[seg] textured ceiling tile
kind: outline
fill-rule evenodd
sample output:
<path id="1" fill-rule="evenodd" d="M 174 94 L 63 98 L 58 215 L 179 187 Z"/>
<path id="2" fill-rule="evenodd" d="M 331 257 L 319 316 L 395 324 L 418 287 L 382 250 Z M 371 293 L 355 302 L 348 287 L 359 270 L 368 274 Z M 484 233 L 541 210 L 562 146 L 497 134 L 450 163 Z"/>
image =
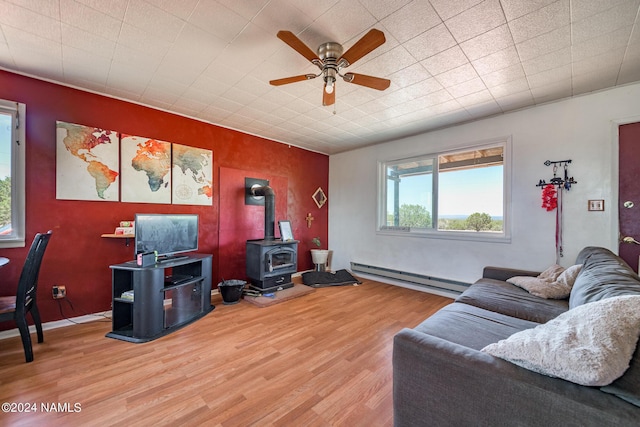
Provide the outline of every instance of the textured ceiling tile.
<path id="1" fill-rule="evenodd" d="M 598 72 L 578 75 L 573 77 L 573 94 L 577 95 L 603 89 L 614 85 L 618 75 L 617 70 L 615 70 L 608 73 L 602 73 Z"/>
<path id="2" fill-rule="evenodd" d="M 583 74 L 598 73 L 609 74 L 618 72 L 626 51 L 625 47 L 622 48 L 614 49 L 597 56 L 588 57 L 579 61 L 575 61 L 572 66 L 573 77 Z"/>
<path id="3" fill-rule="evenodd" d="M 571 49 L 572 57 L 574 61 L 579 61 L 593 56 L 597 56 L 618 48 L 626 48 L 633 26 L 627 26 L 610 33 L 602 35 L 586 41 L 574 44 Z"/>
<path id="4" fill-rule="evenodd" d="M 126 62 L 120 63 L 112 63 L 109 73 L 107 84 L 110 93 L 123 92 L 140 96 L 144 91 L 151 77 L 147 70 L 136 67 L 133 63 Z"/>
<path id="5" fill-rule="evenodd" d="M 531 92 L 537 104 L 539 104 L 567 97 L 572 96 L 572 82 L 570 78 L 554 82 L 548 85 L 531 88 Z"/>
<path id="6" fill-rule="evenodd" d="M 209 104 L 213 103 L 215 99 L 223 93 L 229 90 L 230 86 L 220 83 L 220 82 L 201 75 L 197 78 L 195 82 L 186 89 L 182 96 L 186 98 L 193 99 L 194 101 Z"/>
<path id="7" fill-rule="evenodd" d="M 445 20 L 453 17 L 475 6 L 484 0 L 459 0 L 455 1 L 447 0 L 430 0 L 433 6 L 441 17 Z"/>
<path id="8" fill-rule="evenodd" d="M 478 77 L 446 88 L 449 93 L 455 98 L 467 96 L 467 95 L 479 92 L 487 89 L 483 81 Z"/>
<path id="9" fill-rule="evenodd" d="M 266 60 L 273 52 L 280 48 L 280 40 L 267 33 L 256 25 L 249 24 L 239 35 L 222 53 L 217 59 L 223 60 L 234 71 L 243 75 L 248 73 L 258 66 L 262 62 Z"/>
<path id="10" fill-rule="evenodd" d="M 564 27 L 560 28 L 525 41 L 516 45 L 516 48 L 522 61 L 526 61 L 562 49 L 571 45 L 571 30 L 569 25 Z"/>
<path id="11" fill-rule="evenodd" d="M 528 76 L 530 87 L 532 88 L 549 85 L 559 81 L 565 80 L 571 78 L 571 65 L 566 65 L 560 67 L 541 72 L 533 75 Z"/>
<path id="12" fill-rule="evenodd" d="M 579 21 L 596 14 L 600 13 L 617 6 L 628 4 L 637 8 L 640 6 L 640 0 L 609 0 L 605 1 L 601 0 L 572 0 L 572 21 Z"/>
<path id="13" fill-rule="evenodd" d="M 569 0 L 560 0 L 527 15 L 521 17 L 509 22 L 509 26 L 513 35 L 513 38 L 516 44 L 568 25 L 570 24 L 570 7 Z"/>
<path id="14" fill-rule="evenodd" d="M 219 3 L 223 5 L 237 13 L 242 16 L 246 19 L 250 20 L 258 14 L 271 0 L 245 0 L 241 1 L 235 0 L 215 0 Z M 177 4 L 181 2 L 175 2 L 175 0 L 163 0 L 161 1 L 175 3 Z M 189 0 L 192 1 L 198 2 L 198 0 Z"/>
<path id="15" fill-rule="evenodd" d="M 548 54 L 540 56 L 530 60 L 522 62 L 522 66 L 524 69 L 526 74 L 529 75 L 536 74 L 544 71 L 562 66 L 571 64 L 572 58 L 572 54 L 570 46 Z"/>
<path id="16" fill-rule="evenodd" d="M 405 46 L 410 53 L 419 61 L 429 57 L 452 47 L 456 44 L 455 40 L 444 24 L 441 24 L 434 28 L 406 42 Z"/>
<path id="17" fill-rule="evenodd" d="M 193 12 L 199 0 L 182 0 L 178 1 L 172 0 L 145 0 L 145 2 L 150 4 L 174 16 L 186 21 Z M 236 2 L 239 3 L 246 3 L 244 2 Z M 218 1 L 221 3 L 223 1 Z"/>
<path id="18" fill-rule="evenodd" d="M 640 45 L 635 45 L 636 50 L 634 55 L 627 55 L 621 67 L 620 72 L 618 76 L 617 84 L 625 84 L 637 81 L 640 81 Z"/>
<path id="19" fill-rule="evenodd" d="M 176 41 L 169 49 L 162 61 L 161 69 L 168 66 L 176 68 L 179 73 L 182 68 L 184 74 L 188 74 L 191 81 L 198 77 L 211 63 L 215 59 L 223 52 L 225 45 L 222 41 L 198 28 L 189 24 L 183 30 L 179 35 Z M 184 63 L 190 63 L 190 68 L 184 69 Z"/>
<path id="20" fill-rule="evenodd" d="M 0 23 L 9 26 L 13 27 L 34 35 L 60 43 L 61 39 L 60 30 L 60 25 L 53 19 L 19 6 L 4 2 L 0 3 Z"/>
<path id="21" fill-rule="evenodd" d="M 381 77 L 386 77 L 411 65 L 415 64 L 415 60 L 404 47 L 399 46 L 377 57 L 376 57 L 360 66 L 359 62 L 348 68 L 348 71 L 373 75 Z"/>
<path id="22" fill-rule="evenodd" d="M 485 89 L 468 95 L 457 97 L 456 99 L 460 105 L 466 108 L 475 105 L 482 104 L 486 103 L 490 101 L 494 102 L 493 96 L 489 90 Z"/>
<path id="23" fill-rule="evenodd" d="M 430 107 L 432 111 L 436 114 L 441 114 L 458 111 L 462 109 L 462 106 L 455 100 L 451 100 L 446 102 L 434 105 Z M 466 115 L 468 115 L 465 110 Z"/>
<path id="24" fill-rule="evenodd" d="M 430 73 L 420 64 L 415 63 L 388 76 L 388 77 L 392 82 L 392 84 L 402 88 L 413 84 L 431 77 Z"/>
<path id="25" fill-rule="evenodd" d="M 480 118 L 502 113 L 503 112 L 502 108 L 496 101 L 492 99 L 483 103 L 476 104 L 469 106 L 465 106 L 465 110 L 469 113 L 469 115 L 475 118 Z"/>
<path id="26" fill-rule="evenodd" d="M 60 0 L 61 5 L 65 3 L 72 5 L 74 3 L 80 3 L 92 9 L 121 20 L 124 18 L 127 8 L 129 0 Z"/>
<path id="27" fill-rule="evenodd" d="M 481 76 L 484 82 L 488 88 L 494 88 L 498 86 L 506 84 L 515 80 L 525 79 L 525 74 L 522 68 L 521 64 L 518 63 L 513 65 L 488 74 Z"/>
<path id="28" fill-rule="evenodd" d="M 362 3 L 367 9 L 376 19 L 381 20 L 395 12 L 412 1 L 413 0 L 369 0 Z"/>
<path id="29" fill-rule="evenodd" d="M 502 25 L 496 28 L 462 43 L 460 45 L 462 49 L 471 61 L 481 58 L 514 45 L 513 39 L 510 31 L 508 25 Z"/>
<path id="30" fill-rule="evenodd" d="M 496 101 L 504 111 L 512 110 L 522 108 L 528 107 L 534 105 L 534 99 L 530 91 L 526 91 L 522 92 L 508 95 L 508 96 L 497 98 Z"/>
<path id="31" fill-rule="evenodd" d="M 408 87 L 411 92 L 415 93 L 415 97 L 425 96 L 431 94 L 435 92 L 442 91 L 443 87 L 435 78 L 429 78 Z"/>
<path id="32" fill-rule="evenodd" d="M 485 0 L 485 1 L 445 21 L 446 25 L 455 39 L 460 43 L 475 37 L 493 29 L 505 23 L 506 21 L 503 11 L 498 0 Z"/>
<path id="33" fill-rule="evenodd" d="M 21 0 L 19 1 L 9 1 L 6 3 L 14 3 L 21 7 L 37 13 L 43 15 L 56 19 L 58 19 L 60 15 L 59 0 Z"/>
<path id="34" fill-rule="evenodd" d="M 348 45 L 351 40 L 365 34 L 363 33 L 377 23 L 376 19 L 358 2 L 348 1 L 341 1 L 333 6 L 324 14 L 315 20 L 308 30 L 322 36 L 316 44 L 317 45 L 327 41 L 335 41 L 342 44 Z"/>
<path id="35" fill-rule="evenodd" d="M 513 65 L 519 63 L 519 57 L 517 52 L 515 46 L 510 46 L 507 48 L 473 61 L 472 64 L 478 74 L 482 76 L 508 67 Z"/>
<path id="36" fill-rule="evenodd" d="M 478 76 L 476 72 L 471 65 L 467 63 L 467 64 L 461 66 L 436 76 L 435 75 L 436 80 L 446 88 L 456 85 L 460 84 L 473 79 L 478 78 Z"/>
<path id="37" fill-rule="evenodd" d="M 72 84 L 75 82 L 91 82 L 95 85 L 99 85 L 104 92 L 108 76 L 110 65 L 110 59 L 93 55 L 83 50 L 72 48 L 67 46 L 63 46 L 63 68 L 66 81 Z"/>
<path id="38" fill-rule="evenodd" d="M 428 71 L 432 75 L 436 75 L 468 63 L 468 59 L 458 45 L 432 56 L 420 62 Z"/>
<path id="39" fill-rule="evenodd" d="M 289 8 L 287 13 L 282 13 L 288 2 L 287 0 L 272 0 L 267 3 L 257 16 L 250 18 L 252 22 L 270 33 L 275 37 L 278 31 L 283 30 L 287 30 L 297 34 L 312 24 L 313 20 L 301 11 L 295 8 Z M 242 4 L 243 2 L 234 1 L 233 4 Z"/>
<path id="40" fill-rule="evenodd" d="M 317 19 L 320 15 L 321 16 L 329 10 L 334 6 L 342 0 L 291 0 L 291 4 L 302 10 L 313 19 Z M 229 1 L 238 1 L 236 0 L 226 0 Z"/>
<path id="41" fill-rule="evenodd" d="M 61 21 L 82 29 L 98 36 L 112 40 L 117 40 L 122 26 L 122 21 L 108 14 L 83 5 L 71 0 L 60 0 L 60 7 Z"/>
<path id="42" fill-rule="evenodd" d="M 407 135 L 505 111 L 640 80 L 640 31 L 636 22 L 640 0 L 276 0 L 9 0 L 0 0 L 0 64 L 4 68 L 160 108 L 329 154 Z M 322 107 L 322 78 L 276 87 L 267 84 L 272 79 L 315 72 L 319 69 L 275 36 L 278 29 L 291 30 L 314 51 L 321 42 L 337 41 L 347 49 L 373 27 L 385 32 L 386 41 L 347 70 L 391 79 L 391 86 L 383 92 L 338 80 L 335 106 Z M 565 16 L 570 1 L 573 29 L 568 21 L 554 28 Z M 442 20 L 443 18 L 462 43 L 458 44 Z"/>
<path id="43" fill-rule="evenodd" d="M 539 9 L 557 1 L 558 0 L 501 0 L 501 3 L 508 21 L 510 21 L 533 12 Z"/>
<path id="44" fill-rule="evenodd" d="M 227 42 L 232 42 L 242 30 L 247 25 L 249 21 L 230 9 L 214 1 L 204 1 L 198 3 L 188 22 L 210 33 Z"/>
<path id="45" fill-rule="evenodd" d="M 184 25 L 185 21 L 159 8 L 144 2 L 134 2 L 129 3 L 124 21 L 142 30 L 151 36 L 173 42 L 177 37 Z"/>
<path id="46" fill-rule="evenodd" d="M 502 84 L 491 87 L 489 89 L 492 95 L 497 98 L 501 98 L 509 95 L 513 93 L 518 93 L 529 90 L 529 85 L 527 79 L 523 77 L 518 79 L 509 81 Z"/>
<path id="47" fill-rule="evenodd" d="M 127 24 L 123 24 L 120 34 L 117 40 L 117 46 L 125 46 L 139 52 L 139 60 L 144 60 L 145 58 L 153 62 L 159 61 L 167 53 L 171 46 L 171 43 L 165 40 L 161 40 L 149 35 L 139 28 Z M 116 49 L 116 54 L 118 53 L 118 49 Z"/>
<path id="48" fill-rule="evenodd" d="M 62 41 L 63 45 L 83 50 L 102 57 L 111 59 L 114 53 L 116 44 L 115 41 L 103 38 L 76 27 L 63 23 L 62 22 L 61 29 Z"/>
<path id="49" fill-rule="evenodd" d="M 436 13 L 429 2 L 425 1 L 413 1 L 386 18 L 382 20 L 382 23 L 397 40 L 402 43 L 442 23 L 441 19 Z"/>
<path id="50" fill-rule="evenodd" d="M 620 28 L 632 25 L 638 14 L 638 7 L 637 2 L 626 2 L 605 11 L 576 22 L 572 26 L 572 43 L 578 43 L 596 37 L 600 35 L 610 33 Z"/>

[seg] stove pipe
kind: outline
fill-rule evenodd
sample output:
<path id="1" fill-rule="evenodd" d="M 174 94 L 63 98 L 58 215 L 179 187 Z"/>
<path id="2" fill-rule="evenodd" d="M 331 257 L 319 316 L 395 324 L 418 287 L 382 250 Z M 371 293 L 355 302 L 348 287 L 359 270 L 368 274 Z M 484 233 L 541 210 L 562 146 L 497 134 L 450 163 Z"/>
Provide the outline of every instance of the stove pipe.
<path id="1" fill-rule="evenodd" d="M 273 190 L 270 186 L 261 186 L 257 187 L 251 188 L 251 192 L 253 196 L 264 196 L 265 204 L 265 231 L 264 240 L 275 240 L 275 194 Z"/>

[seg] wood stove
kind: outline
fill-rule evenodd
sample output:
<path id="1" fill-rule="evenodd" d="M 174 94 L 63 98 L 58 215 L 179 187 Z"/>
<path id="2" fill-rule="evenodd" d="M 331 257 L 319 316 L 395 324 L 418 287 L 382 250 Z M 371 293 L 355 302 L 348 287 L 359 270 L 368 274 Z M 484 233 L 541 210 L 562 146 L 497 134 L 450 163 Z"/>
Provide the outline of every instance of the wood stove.
<path id="1" fill-rule="evenodd" d="M 272 292 L 292 287 L 291 274 L 297 272 L 297 251 L 298 241 L 293 240 L 287 241 L 276 240 L 274 236 L 275 226 L 275 194 L 270 186 L 266 185 L 250 188 L 251 194 L 255 196 L 264 196 L 265 212 L 265 234 L 264 239 L 246 241 L 246 273 L 251 282 L 251 287 L 262 292 Z"/>
<path id="2" fill-rule="evenodd" d="M 297 251 L 298 241 L 290 241 L 284 242 L 277 240 L 249 240 L 246 244 L 246 271 L 247 275 L 251 280 L 252 287 L 261 291 L 273 291 L 280 290 L 292 287 L 291 274 L 297 272 Z"/>

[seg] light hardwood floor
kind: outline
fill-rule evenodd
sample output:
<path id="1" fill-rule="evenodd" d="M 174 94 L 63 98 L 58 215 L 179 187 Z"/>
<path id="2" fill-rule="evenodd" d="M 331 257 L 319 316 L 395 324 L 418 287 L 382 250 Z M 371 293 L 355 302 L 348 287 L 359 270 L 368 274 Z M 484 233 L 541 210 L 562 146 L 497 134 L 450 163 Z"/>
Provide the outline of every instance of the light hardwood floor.
<path id="1" fill-rule="evenodd" d="M 93 426 L 123 425 L 294 426 L 389 426 L 393 425 L 391 360 L 393 336 L 404 327 L 413 327 L 440 308 L 450 303 L 451 299 L 371 281 L 364 281 L 363 285 L 323 288 L 305 296 L 266 308 L 259 308 L 243 301 L 235 305 L 223 305 L 218 297 L 214 297 L 215 310 L 202 319 L 166 337 L 145 344 L 134 344 L 104 337 L 112 325 L 106 320 L 46 331 L 44 344 L 34 344 L 35 362 L 26 365 L 19 337 L 0 341 L 0 402 L 35 405 L 36 413 L 0 413 L 0 425 Z M 77 412 L 43 412 L 43 405 L 59 404 Z"/>

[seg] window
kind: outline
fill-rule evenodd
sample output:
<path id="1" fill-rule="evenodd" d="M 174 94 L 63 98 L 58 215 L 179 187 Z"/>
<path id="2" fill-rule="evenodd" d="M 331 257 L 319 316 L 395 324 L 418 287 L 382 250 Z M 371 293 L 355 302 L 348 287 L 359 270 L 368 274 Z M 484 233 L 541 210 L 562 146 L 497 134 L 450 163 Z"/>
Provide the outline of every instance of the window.
<path id="1" fill-rule="evenodd" d="M 19 247 L 25 247 L 25 131 L 24 120 L 26 108 L 24 104 L 0 100 L 0 248 Z"/>
<path id="2" fill-rule="evenodd" d="M 382 233 L 419 235 L 463 239 L 504 239 L 508 237 L 507 217 L 507 185 L 509 140 L 502 140 L 496 142 L 454 151 L 437 153 L 406 159 L 384 162 L 380 163 L 380 194 L 378 231 Z"/>

